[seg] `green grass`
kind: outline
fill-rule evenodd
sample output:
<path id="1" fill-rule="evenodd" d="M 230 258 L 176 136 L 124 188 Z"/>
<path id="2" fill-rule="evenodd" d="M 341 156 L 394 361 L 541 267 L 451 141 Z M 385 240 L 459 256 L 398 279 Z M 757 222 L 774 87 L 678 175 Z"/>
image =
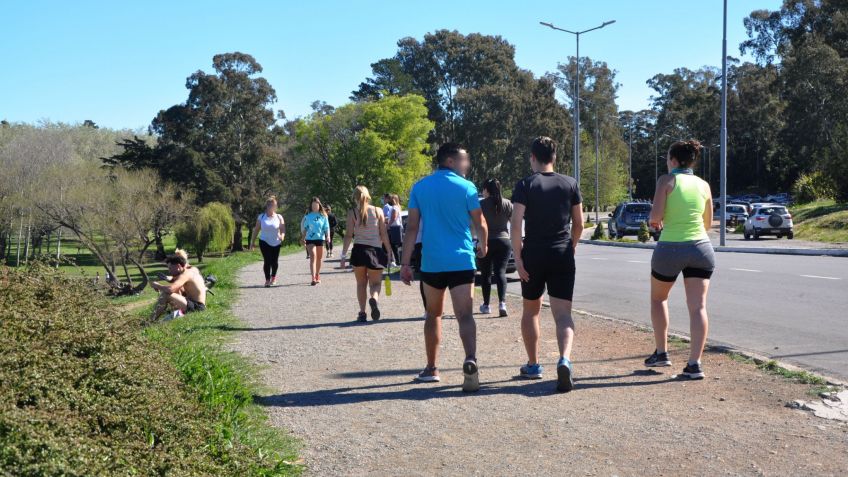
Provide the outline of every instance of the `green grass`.
<path id="1" fill-rule="evenodd" d="M 730 352 L 729 357 L 733 360 L 740 363 L 754 365 L 760 370 L 769 374 L 776 375 L 797 383 L 811 386 L 807 393 L 816 396 L 825 392 L 830 392 L 836 390 L 836 387 L 828 385 L 827 380 L 819 376 L 804 370 L 790 370 L 779 365 L 776 360 L 759 361 L 735 352 Z"/>
<path id="2" fill-rule="evenodd" d="M 201 403 L 216 416 L 216 430 L 225 441 L 236 441 L 250 448 L 258 464 L 253 475 L 295 475 L 302 470 L 296 457 L 299 443 L 296 439 L 268 425 L 265 411 L 253 402 L 253 396 L 262 389 L 257 380 L 257 369 L 245 357 L 225 350 L 232 333 L 227 334 L 224 330 L 242 325 L 231 311 L 231 305 L 237 299 L 236 272 L 244 266 L 260 259 L 258 253 L 242 252 L 210 263 L 206 271 L 215 274 L 219 281 L 214 289 L 215 295 L 209 297 L 207 311 L 188 315 L 168 323 L 148 328 L 145 332 L 146 336 L 169 351 L 174 365 L 181 373 L 184 381 L 196 394 Z M 293 253 L 302 250 L 297 246 L 286 246 L 281 253 Z"/>
<path id="3" fill-rule="evenodd" d="M 837 242 L 848 242 L 848 204 L 838 204 L 831 200 L 825 200 L 797 206 L 790 208 L 795 226 L 795 237 L 799 239 L 832 243 Z"/>

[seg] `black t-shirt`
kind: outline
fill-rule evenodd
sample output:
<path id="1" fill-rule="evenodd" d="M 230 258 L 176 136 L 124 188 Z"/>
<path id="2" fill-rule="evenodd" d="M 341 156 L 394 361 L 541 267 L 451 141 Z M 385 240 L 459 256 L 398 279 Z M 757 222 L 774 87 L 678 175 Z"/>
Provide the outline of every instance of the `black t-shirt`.
<path id="1" fill-rule="evenodd" d="M 328 223 L 331 230 L 335 230 L 338 224 L 338 220 L 334 214 L 328 214 Z"/>
<path id="2" fill-rule="evenodd" d="M 525 223 L 524 238 L 526 244 L 553 247 L 567 246 L 570 239 L 571 207 L 582 203 L 582 198 L 575 178 L 551 172 L 533 174 L 516 183 L 511 201 L 515 204 L 523 204 L 526 208 L 524 216 Z"/>

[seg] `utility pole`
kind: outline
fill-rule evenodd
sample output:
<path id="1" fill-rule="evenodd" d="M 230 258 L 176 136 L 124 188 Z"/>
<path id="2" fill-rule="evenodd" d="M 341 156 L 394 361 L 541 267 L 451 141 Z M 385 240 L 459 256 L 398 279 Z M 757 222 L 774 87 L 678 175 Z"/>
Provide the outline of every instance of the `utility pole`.
<path id="1" fill-rule="evenodd" d="M 720 238 L 720 246 L 726 246 L 726 227 L 725 220 L 727 201 L 727 97 L 727 0 L 723 0 L 723 29 L 722 52 L 722 80 L 721 103 L 721 121 L 720 154 L 720 171 L 721 209 L 719 214 L 721 219 Z"/>

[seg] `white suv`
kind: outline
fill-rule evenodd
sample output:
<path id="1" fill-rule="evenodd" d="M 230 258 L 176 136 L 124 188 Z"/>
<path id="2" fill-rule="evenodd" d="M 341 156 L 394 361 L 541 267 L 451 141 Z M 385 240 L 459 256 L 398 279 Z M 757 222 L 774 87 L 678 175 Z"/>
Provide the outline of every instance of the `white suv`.
<path id="1" fill-rule="evenodd" d="M 784 206 L 775 204 L 763 205 L 753 210 L 752 213 L 745 223 L 743 233 L 746 240 L 753 238 L 757 239 L 762 236 L 767 235 L 773 235 L 779 238 L 785 236 L 790 239 L 794 238 L 793 224 L 791 216 L 788 211 Z"/>

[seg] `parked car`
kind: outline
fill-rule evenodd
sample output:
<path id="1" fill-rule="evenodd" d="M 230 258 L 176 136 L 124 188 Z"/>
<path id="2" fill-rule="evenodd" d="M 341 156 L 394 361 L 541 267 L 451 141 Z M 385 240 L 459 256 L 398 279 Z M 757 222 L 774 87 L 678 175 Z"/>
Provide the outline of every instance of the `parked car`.
<path id="1" fill-rule="evenodd" d="M 741 223 L 745 222 L 749 215 L 745 205 L 737 204 L 729 204 L 726 206 L 725 211 L 724 221 L 726 225 L 732 222 Z M 720 206 L 717 201 L 714 205 L 714 218 L 720 218 Z"/>
<path id="2" fill-rule="evenodd" d="M 768 195 L 765 199 L 765 201 L 782 205 L 788 205 L 791 201 L 791 196 L 787 193 L 779 193 L 775 194 Z"/>
<path id="3" fill-rule="evenodd" d="M 744 237 L 747 241 L 752 238 L 757 239 L 765 235 L 773 235 L 778 238 L 785 237 L 793 240 L 794 236 L 793 224 L 791 215 L 785 207 L 781 205 L 771 204 L 758 207 L 745 222 L 743 232 Z"/>
<path id="4" fill-rule="evenodd" d="M 645 202 L 623 202 L 617 206 L 613 212 L 609 214 L 608 229 L 609 237 L 619 239 L 627 235 L 638 235 L 642 223 L 648 221 L 652 208 L 652 204 Z M 656 241 L 659 236 L 659 231 L 650 230 L 652 236 Z"/>

